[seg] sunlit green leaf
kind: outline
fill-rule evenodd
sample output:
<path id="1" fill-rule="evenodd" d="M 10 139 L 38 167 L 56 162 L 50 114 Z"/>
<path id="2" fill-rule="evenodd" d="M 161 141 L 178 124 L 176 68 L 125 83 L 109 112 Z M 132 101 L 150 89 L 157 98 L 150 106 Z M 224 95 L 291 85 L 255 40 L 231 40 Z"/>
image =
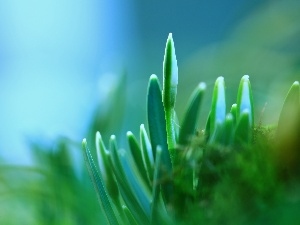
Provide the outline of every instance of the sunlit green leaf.
<path id="1" fill-rule="evenodd" d="M 216 131 L 216 127 L 224 122 L 226 114 L 226 106 L 225 91 L 225 87 L 224 78 L 222 77 L 218 77 L 215 83 L 214 89 L 213 92 L 212 104 L 210 114 L 210 135 L 214 135 L 212 134 Z"/>
<path id="2" fill-rule="evenodd" d="M 236 114 L 237 120 L 239 120 L 242 113 L 246 110 L 248 111 L 249 115 L 249 123 L 252 128 L 254 127 L 254 113 L 253 100 L 252 91 L 248 75 L 244 75 L 241 80 L 240 83 L 238 91 L 237 100 L 237 107 Z"/>
<path id="3" fill-rule="evenodd" d="M 175 106 L 177 92 L 178 76 L 178 72 L 177 61 L 175 51 L 174 40 L 173 42 L 172 34 L 170 33 L 167 40 L 165 51 L 163 66 L 163 75 L 164 73 L 163 80 L 163 102 L 165 113 L 166 124 L 167 138 L 168 148 L 170 152 L 172 159 L 176 145 L 175 121 L 175 114 L 174 110 Z"/>

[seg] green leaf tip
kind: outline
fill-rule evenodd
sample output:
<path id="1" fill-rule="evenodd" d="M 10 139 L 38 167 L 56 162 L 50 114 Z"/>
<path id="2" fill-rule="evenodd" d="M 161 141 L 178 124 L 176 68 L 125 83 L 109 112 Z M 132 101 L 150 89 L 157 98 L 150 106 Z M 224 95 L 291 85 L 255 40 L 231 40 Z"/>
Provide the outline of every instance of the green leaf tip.
<path id="1" fill-rule="evenodd" d="M 116 136 L 115 135 L 111 135 L 110 138 L 111 141 L 116 141 Z"/>
<path id="2" fill-rule="evenodd" d="M 164 58 L 163 65 L 163 88 L 162 95 L 163 103 L 165 114 L 166 125 L 167 137 L 168 149 L 170 152 L 170 154 L 173 161 L 174 151 L 176 145 L 176 130 L 174 122 L 175 120 L 175 111 L 174 111 L 176 99 L 177 92 L 178 76 L 178 69 L 174 43 L 172 36 L 172 34 L 169 34 L 166 45 Z"/>
<path id="3" fill-rule="evenodd" d="M 295 86 L 299 86 L 300 85 L 299 81 L 295 81 L 292 86 L 297 85 Z"/>
<path id="4" fill-rule="evenodd" d="M 207 89 L 206 88 L 206 83 L 202 82 L 198 84 L 198 89 L 203 90 Z"/>
<path id="5" fill-rule="evenodd" d="M 127 134 L 127 137 L 133 136 L 133 133 L 131 131 L 127 131 L 126 136 Z"/>
<path id="6" fill-rule="evenodd" d="M 172 36 L 172 34 L 170 33 L 167 40 L 163 64 L 163 73 L 164 77 L 163 82 L 163 97 L 164 107 L 167 108 L 174 108 L 175 104 L 177 91 L 178 77 L 178 69 L 174 43 Z"/>
<path id="7" fill-rule="evenodd" d="M 241 114 L 247 109 L 249 112 L 249 122 L 251 127 L 253 128 L 254 126 L 254 114 L 253 99 L 250 81 L 248 75 L 244 75 L 241 79 L 239 86 L 237 100 L 237 112 L 236 110 L 237 116 L 237 120 L 239 119 Z"/>
<path id="8" fill-rule="evenodd" d="M 155 80 L 159 80 L 158 79 L 157 75 L 153 74 L 151 75 L 149 80 L 151 81 Z"/>
<path id="9" fill-rule="evenodd" d="M 217 79 L 214 86 L 213 93 L 212 104 L 210 116 L 210 134 L 213 135 L 217 126 L 218 125 L 222 124 L 224 122 L 226 114 L 226 107 L 225 88 L 225 84 L 224 77 L 221 76 L 217 78 Z"/>
<path id="10" fill-rule="evenodd" d="M 235 124 L 236 123 L 237 111 L 237 104 L 235 103 L 233 104 L 232 105 L 230 111 L 231 114 L 233 118 L 233 123 Z"/>

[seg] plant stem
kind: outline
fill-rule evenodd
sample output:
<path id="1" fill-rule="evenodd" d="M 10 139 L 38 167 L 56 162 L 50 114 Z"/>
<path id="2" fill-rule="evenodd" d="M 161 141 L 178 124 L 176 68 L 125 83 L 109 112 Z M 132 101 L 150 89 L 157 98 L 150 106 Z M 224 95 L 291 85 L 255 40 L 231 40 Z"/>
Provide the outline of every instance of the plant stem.
<path id="1" fill-rule="evenodd" d="M 174 154 L 174 150 L 176 146 L 176 138 L 174 123 L 174 113 L 175 113 L 174 109 L 170 108 L 171 109 L 165 109 L 166 128 L 167 136 L 168 149 L 169 149 L 171 160 L 173 164 Z"/>

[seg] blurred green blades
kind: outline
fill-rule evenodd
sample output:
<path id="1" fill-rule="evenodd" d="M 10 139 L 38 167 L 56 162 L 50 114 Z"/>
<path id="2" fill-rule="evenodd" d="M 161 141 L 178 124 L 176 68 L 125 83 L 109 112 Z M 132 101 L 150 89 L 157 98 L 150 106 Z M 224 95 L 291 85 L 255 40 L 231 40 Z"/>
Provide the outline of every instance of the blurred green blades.
<path id="1" fill-rule="evenodd" d="M 152 151 L 151 144 L 144 126 L 144 124 L 141 124 L 140 129 L 140 140 L 141 144 L 143 161 L 145 166 L 150 183 L 152 183 L 153 179 L 154 165 L 153 153 Z"/>
<path id="2" fill-rule="evenodd" d="M 139 173 L 144 182 L 147 186 L 149 189 L 150 192 L 151 188 L 151 187 L 146 170 L 144 164 L 142 155 L 142 151 L 135 137 L 132 132 L 128 131 L 127 134 L 127 139 L 129 144 L 129 148 L 133 157 L 135 164 L 137 167 Z"/>
<path id="3" fill-rule="evenodd" d="M 174 110 L 175 106 L 177 92 L 178 76 L 178 69 L 175 51 L 174 40 L 173 42 L 172 34 L 170 33 L 167 40 L 163 64 L 163 75 L 164 73 L 163 80 L 163 102 L 165 113 L 166 124 L 167 138 L 168 148 L 170 152 L 172 159 L 173 157 L 174 151 L 176 147 L 176 139 L 175 122 L 174 124 L 175 118 L 175 114 Z"/>
<path id="4" fill-rule="evenodd" d="M 133 164 L 128 165 L 129 158 L 125 156 L 126 152 L 123 150 L 118 151 L 116 140 L 113 134 L 110 139 L 110 150 L 112 155 L 112 159 L 114 171 L 117 181 L 119 185 L 121 194 L 123 199 L 127 206 L 129 208 L 133 215 L 140 224 L 150 224 L 150 201 L 147 195 L 147 191 L 144 185 L 138 178 L 137 174 L 132 170 Z"/>
<path id="5" fill-rule="evenodd" d="M 283 135 L 285 134 L 283 133 L 291 133 L 292 130 L 293 132 L 294 127 L 298 125 L 295 121 L 298 121 L 300 116 L 299 113 L 299 107 L 300 101 L 299 92 L 300 94 L 299 82 L 297 81 L 295 82 L 294 82 L 289 91 L 285 99 L 280 115 L 278 123 L 278 136 Z"/>
<path id="6" fill-rule="evenodd" d="M 188 103 L 188 106 L 181 125 L 179 134 L 178 143 L 180 145 L 186 145 L 190 140 L 192 135 L 194 135 L 197 124 L 198 118 L 198 113 L 204 94 L 206 87 L 205 83 L 200 83 L 194 91 L 191 96 Z"/>
<path id="7" fill-rule="evenodd" d="M 147 107 L 147 114 L 149 130 L 150 138 L 151 143 L 153 152 L 154 158 L 156 161 L 156 150 L 157 146 L 161 146 L 162 152 L 162 163 L 164 170 L 165 175 L 168 177 L 172 177 L 172 165 L 170 155 L 168 150 L 166 128 L 166 123 L 164 114 L 164 110 L 162 100 L 161 90 L 158 79 L 156 75 L 151 75 L 149 82 L 148 90 Z M 163 195 L 167 203 L 170 199 L 172 194 L 172 188 L 169 186 L 172 184 L 165 184 L 162 188 Z"/>
<path id="8" fill-rule="evenodd" d="M 241 147 L 246 146 L 251 142 L 252 138 L 252 128 L 249 122 L 250 118 L 250 114 L 248 110 L 246 109 L 245 111 L 240 114 L 237 124 L 235 132 L 234 142 L 236 145 Z"/>
<path id="9" fill-rule="evenodd" d="M 101 205 L 104 211 L 108 221 L 110 225 L 117 225 L 119 224 L 111 205 L 110 201 L 103 184 L 103 180 L 101 176 L 97 171 L 95 164 L 93 160 L 90 152 L 87 146 L 87 144 L 86 139 L 83 139 L 82 146 L 82 147 L 84 151 L 84 156 L 88 170 L 89 173 L 94 186 Z"/>
<path id="10" fill-rule="evenodd" d="M 239 86 L 237 98 L 237 107 L 236 114 L 237 120 L 239 120 L 242 113 L 246 110 L 248 110 L 249 114 L 249 123 L 252 128 L 254 127 L 254 114 L 253 99 L 251 87 L 248 75 L 244 75 L 241 79 Z"/>
<path id="11" fill-rule="evenodd" d="M 214 135 L 214 132 L 216 132 L 216 127 L 224 122 L 226 114 L 226 106 L 225 89 L 225 85 L 224 78 L 222 77 L 218 77 L 215 83 L 213 94 L 211 110 L 210 115 L 210 135 Z"/>
<path id="12" fill-rule="evenodd" d="M 277 157 L 281 160 L 285 167 L 298 172 L 300 156 L 300 105 L 300 90 L 299 81 L 295 81 L 291 87 L 286 97 L 280 114 L 276 136 L 278 144 L 279 150 Z"/>
<path id="13" fill-rule="evenodd" d="M 112 168 L 111 169 L 110 155 L 109 151 L 107 151 L 101 136 L 100 132 L 97 132 L 95 141 L 96 143 L 96 147 L 97 157 L 101 175 L 102 175 L 107 191 L 109 195 L 112 199 L 116 207 L 120 209 L 121 206 L 119 192 L 118 186 L 114 176 Z"/>

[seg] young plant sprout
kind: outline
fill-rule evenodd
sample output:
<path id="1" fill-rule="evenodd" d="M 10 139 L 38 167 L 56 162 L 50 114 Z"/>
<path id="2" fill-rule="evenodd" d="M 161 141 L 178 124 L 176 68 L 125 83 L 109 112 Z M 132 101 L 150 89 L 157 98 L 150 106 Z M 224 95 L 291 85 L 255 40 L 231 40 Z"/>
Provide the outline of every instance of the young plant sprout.
<path id="1" fill-rule="evenodd" d="M 157 75 L 151 75 L 149 80 L 147 98 L 147 130 L 142 123 L 138 139 L 130 130 L 127 134 L 129 150 L 120 149 L 117 145 L 115 135 L 111 136 L 108 147 L 106 147 L 99 132 L 96 135 L 96 142 L 97 162 L 93 160 L 91 152 L 88 148 L 86 139 L 82 140 L 87 167 L 96 190 L 102 209 L 106 216 L 108 224 L 114 225 L 153 224 L 217 224 L 233 215 L 228 224 L 232 224 L 245 220 L 250 224 L 258 218 L 268 221 L 269 214 L 264 214 L 268 210 L 274 212 L 270 202 L 276 202 L 279 195 L 274 187 L 281 182 L 284 175 L 289 174 L 292 180 L 299 179 L 300 165 L 300 111 L 299 82 L 295 82 L 288 93 L 281 112 L 275 136 L 270 128 L 255 125 L 253 98 L 249 75 L 244 75 L 241 79 L 238 89 L 237 99 L 228 113 L 225 91 L 225 80 L 222 76 L 217 78 L 214 86 L 210 110 L 205 128 L 199 132 L 197 123 L 207 85 L 202 82 L 197 85 L 188 102 L 185 113 L 179 127 L 177 125 L 175 108 L 178 79 L 178 70 L 174 44 L 172 34 L 168 34 L 163 65 L 163 85 L 162 89 Z"/>

